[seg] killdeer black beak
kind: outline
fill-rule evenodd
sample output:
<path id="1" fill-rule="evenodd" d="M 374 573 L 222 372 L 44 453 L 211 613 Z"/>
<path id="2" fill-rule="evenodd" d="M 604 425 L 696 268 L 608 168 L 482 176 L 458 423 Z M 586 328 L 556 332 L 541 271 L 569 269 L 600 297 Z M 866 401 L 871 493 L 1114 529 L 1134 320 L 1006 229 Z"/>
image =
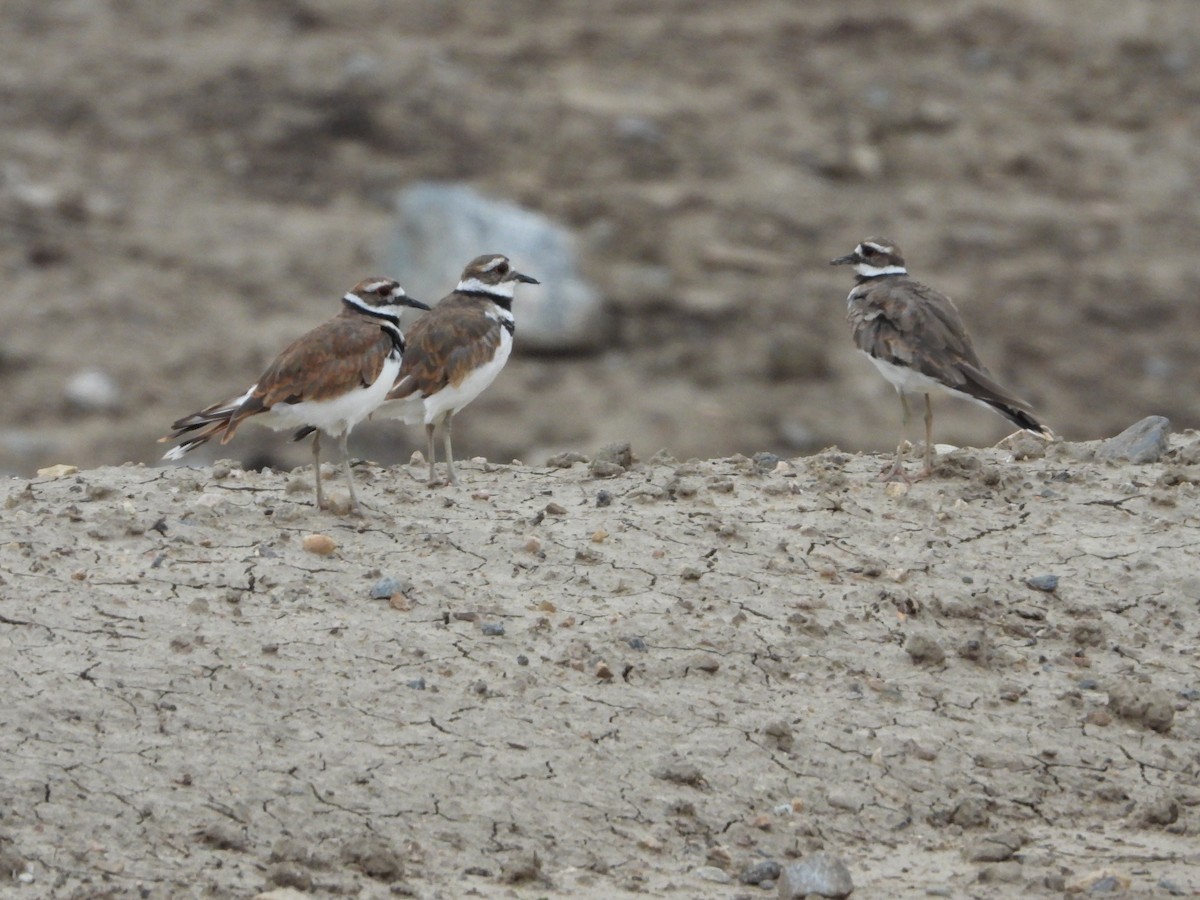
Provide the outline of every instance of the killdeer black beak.
<path id="1" fill-rule="evenodd" d="M 406 296 L 400 299 L 400 304 L 406 306 L 420 310 L 428 311 L 432 308 L 423 302 L 420 301 L 406 295 Z"/>
<path id="2" fill-rule="evenodd" d="M 514 271 L 511 275 L 512 279 L 523 283 L 532 284 L 540 284 L 540 281 L 533 277 L 519 272 Z"/>
<path id="3" fill-rule="evenodd" d="M 830 261 L 829 265 L 851 265 L 860 262 L 861 259 L 856 251 L 844 256 L 836 258 Z"/>

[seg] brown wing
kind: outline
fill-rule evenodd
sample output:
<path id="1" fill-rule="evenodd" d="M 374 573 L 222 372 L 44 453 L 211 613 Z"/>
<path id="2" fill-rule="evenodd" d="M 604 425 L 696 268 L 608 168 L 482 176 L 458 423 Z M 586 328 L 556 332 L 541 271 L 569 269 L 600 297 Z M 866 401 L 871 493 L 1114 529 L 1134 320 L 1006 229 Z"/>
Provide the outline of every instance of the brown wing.
<path id="1" fill-rule="evenodd" d="M 229 439 L 240 422 L 249 416 L 269 410 L 277 404 L 330 399 L 359 387 L 369 386 L 377 379 L 393 344 L 391 338 L 379 325 L 359 316 L 339 316 L 303 335 L 286 348 L 271 364 L 258 381 L 254 391 L 231 418 L 222 442 Z"/>
<path id="2" fill-rule="evenodd" d="M 871 356 L 899 365 L 907 366 L 958 389 L 964 381 L 963 365 L 985 375 L 959 314 L 949 297 L 929 287 L 907 279 L 867 286 L 860 299 L 851 303 L 848 315 L 856 345 Z"/>
<path id="3" fill-rule="evenodd" d="M 432 310 L 421 316 L 406 334 L 406 347 L 401 368 L 395 386 L 387 399 L 401 399 L 416 393 L 425 398 L 449 385 L 457 385 L 476 367 L 492 358 L 500 343 L 502 325 L 489 316 L 478 302 L 470 300 L 451 302 L 454 298 L 448 298 Z"/>
<path id="4" fill-rule="evenodd" d="M 988 404 L 1023 428 L 1038 432 L 1049 433 L 1033 416 L 1031 405 L 1011 394 L 997 383 L 979 360 L 957 309 L 949 297 L 927 286 L 908 279 L 895 279 L 879 285 L 868 285 L 860 298 L 850 303 L 848 314 L 856 346 L 873 357 L 913 369 L 947 386 Z"/>

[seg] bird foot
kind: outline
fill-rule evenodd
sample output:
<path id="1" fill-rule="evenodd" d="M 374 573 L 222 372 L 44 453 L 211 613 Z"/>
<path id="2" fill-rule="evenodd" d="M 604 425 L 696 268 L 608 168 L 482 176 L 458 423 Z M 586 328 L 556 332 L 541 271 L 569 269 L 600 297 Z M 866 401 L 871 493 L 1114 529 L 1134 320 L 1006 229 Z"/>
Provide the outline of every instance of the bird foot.
<path id="1" fill-rule="evenodd" d="M 914 475 L 910 475 L 905 471 L 901 462 L 898 461 L 883 468 L 875 480 L 882 483 L 899 482 L 910 485 L 928 478 L 932 476 L 932 469 L 925 469 Z"/>

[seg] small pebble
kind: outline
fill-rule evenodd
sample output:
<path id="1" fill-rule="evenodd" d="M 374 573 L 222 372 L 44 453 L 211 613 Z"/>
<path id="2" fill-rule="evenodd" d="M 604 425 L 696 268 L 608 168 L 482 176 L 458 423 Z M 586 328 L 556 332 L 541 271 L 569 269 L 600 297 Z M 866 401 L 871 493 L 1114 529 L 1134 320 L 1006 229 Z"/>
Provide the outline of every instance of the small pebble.
<path id="1" fill-rule="evenodd" d="M 389 577 L 381 578 L 371 589 L 370 594 L 371 599 L 390 599 L 394 594 L 401 593 L 405 593 L 410 589 L 410 585 L 405 581 L 400 579 Z"/>
<path id="2" fill-rule="evenodd" d="M 780 457 L 776 454 L 766 451 L 757 453 L 753 457 L 753 461 L 756 467 L 761 471 L 766 472 L 776 469 L 780 461 Z"/>
<path id="3" fill-rule="evenodd" d="M 544 507 L 544 512 L 549 515 L 558 516 L 566 515 L 567 511 L 565 507 L 556 502 L 552 501 Z"/>
<path id="4" fill-rule="evenodd" d="M 840 898 L 849 896 L 854 889 L 849 870 L 841 859 L 827 852 L 817 852 L 806 857 L 800 862 L 783 868 L 779 882 L 779 897 L 783 900 L 796 900 L 809 896 Z"/>
<path id="5" fill-rule="evenodd" d="M 914 663 L 921 665 L 939 665 L 945 662 L 946 655 L 945 651 L 935 639 L 925 634 L 914 633 L 908 637 L 904 645 L 904 649 L 908 654 Z"/>
<path id="6" fill-rule="evenodd" d="M 410 680 L 406 683 L 409 688 L 422 691 L 426 689 L 426 680 L 422 677 L 418 677 L 418 678 Z"/>
<path id="7" fill-rule="evenodd" d="M 393 609 L 404 612 L 411 611 L 412 607 L 412 602 L 406 594 L 402 593 L 395 593 L 389 599 L 389 606 Z"/>
<path id="8" fill-rule="evenodd" d="M 613 462 L 602 460 L 594 460 L 589 466 L 589 474 L 595 478 L 609 478 L 621 475 L 627 470 L 625 468 Z"/>
<path id="9" fill-rule="evenodd" d="M 505 625 L 501 622 L 491 622 L 482 624 L 481 630 L 484 635 L 491 636 L 503 636 L 505 633 Z"/>
<path id="10" fill-rule="evenodd" d="M 596 499 L 596 506 L 601 508 L 609 506 L 612 501 L 612 494 L 607 490 L 602 489 L 597 492 Z"/>
<path id="11" fill-rule="evenodd" d="M 1029 587 L 1036 590 L 1047 592 L 1052 592 L 1056 591 L 1059 583 L 1059 578 L 1055 575 L 1039 575 L 1027 579 L 1025 583 Z"/>
<path id="12" fill-rule="evenodd" d="M 625 640 L 630 647 L 630 648 L 636 651 L 645 652 L 648 648 L 644 639 L 639 636 L 631 636 Z"/>
<path id="13" fill-rule="evenodd" d="M 36 473 L 38 477 L 51 478 L 59 478 L 77 474 L 79 470 L 77 466 L 66 464 L 55 465 L 38 469 Z"/>
<path id="14" fill-rule="evenodd" d="M 694 869 L 692 874 L 701 879 L 715 883 L 722 884 L 728 884 L 731 880 L 729 874 L 715 866 L 705 866 Z"/>
<path id="15" fill-rule="evenodd" d="M 519 666 L 528 666 L 529 660 L 527 656 L 523 654 L 517 656 L 516 661 Z"/>
<path id="16" fill-rule="evenodd" d="M 739 881 L 743 884 L 754 885 L 760 885 L 766 880 L 774 881 L 778 879 L 782 870 L 780 864 L 772 860 L 764 860 L 748 866 L 743 871 L 739 877 Z"/>
<path id="17" fill-rule="evenodd" d="M 302 540 L 302 547 L 304 551 L 321 556 L 330 556 L 336 549 L 336 544 L 329 536 L 322 534 L 307 534 Z"/>

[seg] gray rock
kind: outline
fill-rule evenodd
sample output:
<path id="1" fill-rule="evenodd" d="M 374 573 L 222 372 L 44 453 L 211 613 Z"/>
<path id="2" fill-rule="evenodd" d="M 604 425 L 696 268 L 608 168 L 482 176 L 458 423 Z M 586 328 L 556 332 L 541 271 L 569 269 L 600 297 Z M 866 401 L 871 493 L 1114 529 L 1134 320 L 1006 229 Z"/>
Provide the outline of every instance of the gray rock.
<path id="1" fill-rule="evenodd" d="M 370 595 L 371 599 L 388 599 L 398 593 L 407 593 L 411 588 L 411 583 L 404 579 L 399 579 L 391 577 L 383 577 L 371 588 Z"/>
<path id="2" fill-rule="evenodd" d="M 908 637 L 904 645 L 904 649 L 915 663 L 921 665 L 941 665 L 945 660 L 946 656 L 945 651 L 937 641 L 929 635 L 914 633 Z"/>
<path id="3" fill-rule="evenodd" d="M 1167 826 L 1175 823 L 1179 817 L 1179 803 L 1171 796 L 1160 796 L 1142 807 L 1140 818 L 1144 824 L 1155 826 Z"/>
<path id="4" fill-rule="evenodd" d="M 1057 590 L 1059 580 L 1057 575 L 1040 575 L 1026 579 L 1026 585 L 1033 589 L 1045 592 L 1053 592 Z"/>
<path id="5" fill-rule="evenodd" d="M 598 449 L 592 461 L 611 463 L 628 470 L 633 464 L 633 456 L 630 441 L 617 441 L 606 444 Z"/>
<path id="6" fill-rule="evenodd" d="M 578 462 L 589 462 L 589 458 L 587 455 L 577 451 L 566 451 L 550 457 L 547 461 L 546 465 L 550 467 L 559 468 L 569 468 L 574 464 Z"/>
<path id="7" fill-rule="evenodd" d="M 701 879 L 715 883 L 726 884 L 732 880 L 728 873 L 715 866 L 705 866 L 694 869 L 692 874 Z"/>
<path id="8" fill-rule="evenodd" d="M 370 836 L 350 838 L 342 845 L 341 856 L 343 861 L 356 867 L 370 877 L 385 882 L 393 882 L 404 875 L 404 862 L 389 843 L 382 839 Z"/>
<path id="9" fill-rule="evenodd" d="M 784 867 L 779 882 L 779 900 L 799 900 L 809 896 L 839 898 L 848 897 L 854 889 L 849 871 L 841 859 L 827 852 L 818 852 L 804 858 L 801 862 Z"/>
<path id="10" fill-rule="evenodd" d="M 1001 862 L 1011 859 L 1014 855 L 1024 844 L 1024 836 L 1012 831 L 1008 831 L 989 835 L 981 838 L 965 851 L 967 859 L 972 862 Z"/>
<path id="11" fill-rule="evenodd" d="M 1109 697 L 1108 706 L 1111 711 L 1124 719 L 1138 721 L 1159 733 L 1165 733 L 1171 729 L 1175 713 L 1173 703 L 1169 694 L 1163 689 L 1127 680 L 1117 680 L 1108 685 L 1107 690 Z"/>
<path id="12" fill-rule="evenodd" d="M 1098 451 L 1097 456 L 1102 459 L 1127 461 L 1138 464 L 1157 462 L 1167 450 L 1167 440 L 1171 430 L 1171 423 L 1167 418 L 1160 416 L 1151 416 L 1141 420 L 1114 437 L 1104 442 Z"/>
<path id="13" fill-rule="evenodd" d="M 979 797 L 967 797 L 958 803 L 951 814 L 950 821 L 964 828 L 986 826 L 989 821 L 987 806 L 987 801 Z"/>
<path id="14" fill-rule="evenodd" d="M 760 885 L 764 882 L 777 880 L 781 874 L 782 868 L 780 864 L 772 860 L 764 860 L 747 866 L 739 876 L 739 880 L 742 884 L 753 885 Z"/>
<path id="15" fill-rule="evenodd" d="M 540 280 L 542 286 L 522 289 L 514 305 L 517 327 L 515 347 L 518 351 L 556 352 L 597 347 L 605 336 L 605 314 L 598 290 L 581 277 L 573 239 L 567 230 L 538 213 L 482 195 L 467 185 L 423 182 L 404 189 L 397 196 L 395 225 L 382 269 L 397 276 L 412 295 L 431 304 L 454 288 L 466 262 L 483 253 L 505 253 L 519 269 Z"/>

